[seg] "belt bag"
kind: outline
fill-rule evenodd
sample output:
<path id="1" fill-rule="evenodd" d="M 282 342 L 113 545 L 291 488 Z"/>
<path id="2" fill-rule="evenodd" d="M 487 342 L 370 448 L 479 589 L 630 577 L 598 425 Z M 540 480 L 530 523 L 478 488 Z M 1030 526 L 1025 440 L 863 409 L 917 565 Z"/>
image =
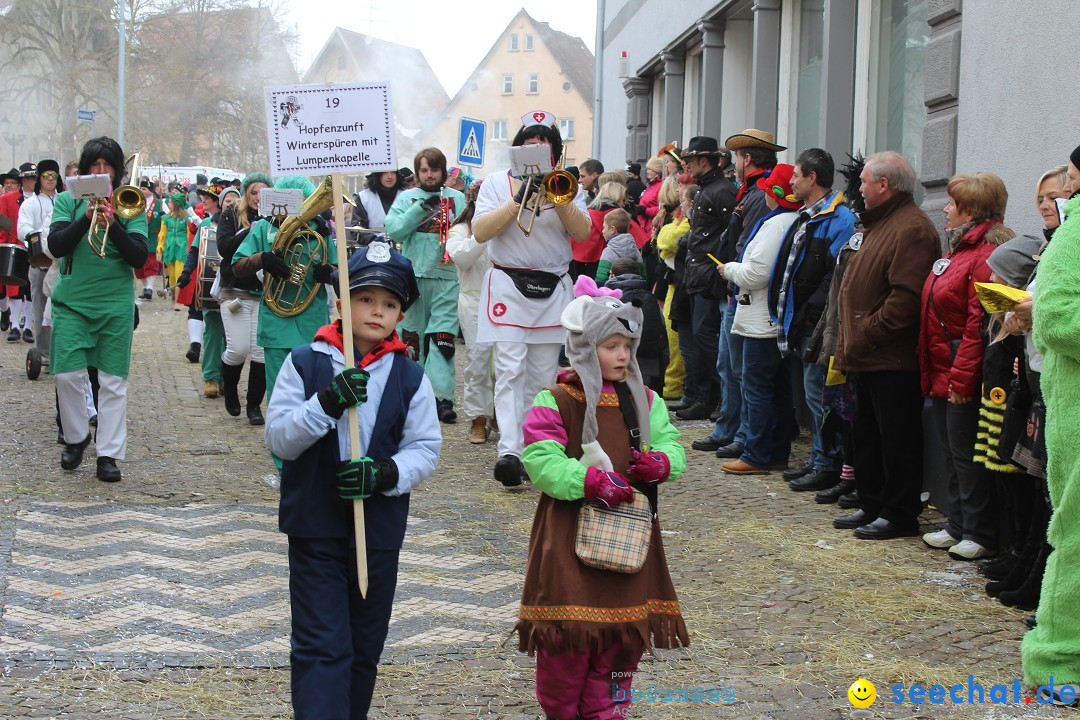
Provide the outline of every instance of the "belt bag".
<path id="1" fill-rule="evenodd" d="M 546 299 L 552 295 L 561 280 L 561 276 L 539 270 L 511 269 L 495 265 L 495 267 L 509 276 L 520 294 L 526 298 L 539 299 Z"/>
<path id="2" fill-rule="evenodd" d="M 590 567 L 622 573 L 635 573 L 641 569 L 647 558 L 650 546 L 653 514 L 649 501 L 641 492 L 634 490 L 633 501 L 619 504 L 609 509 L 582 503 L 579 509 L 575 543 L 575 553 L 581 562 Z"/>

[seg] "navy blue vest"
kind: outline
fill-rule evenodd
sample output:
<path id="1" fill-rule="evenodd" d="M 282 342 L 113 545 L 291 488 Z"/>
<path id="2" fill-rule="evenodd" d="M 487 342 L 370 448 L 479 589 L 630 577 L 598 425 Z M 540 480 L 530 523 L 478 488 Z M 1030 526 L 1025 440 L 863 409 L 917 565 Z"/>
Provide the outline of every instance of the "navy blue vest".
<path id="1" fill-rule="evenodd" d="M 338 494 L 335 475 L 340 456 L 336 427 L 321 440 L 310 447 L 297 459 L 283 461 L 279 510 L 279 530 L 291 536 L 313 538 L 345 538 L 353 535 L 352 501 L 341 500 Z M 423 370 L 404 354 L 396 353 L 383 393 L 372 434 L 367 446 L 367 456 L 375 459 L 392 456 L 397 452 L 411 401 L 423 379 Z M 410 494 L 392 497 L 377 493 L 364 502 L 367 548 L 401 549 L 406 528 Z M 309 398 L 320 390 L 328 387 L 334 375 L 331 357 L 308 346 L 292 349 L 292 361 L 304 383 L 305 397 Z"/>

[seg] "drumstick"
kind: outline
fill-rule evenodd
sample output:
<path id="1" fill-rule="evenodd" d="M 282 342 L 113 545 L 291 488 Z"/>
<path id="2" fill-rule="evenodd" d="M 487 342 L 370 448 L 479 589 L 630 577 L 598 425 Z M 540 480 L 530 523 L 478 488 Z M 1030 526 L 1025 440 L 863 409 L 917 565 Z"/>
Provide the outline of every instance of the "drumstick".
<path id="1" fill-rule="evenodd" d="M 709 253 L 706 253 L 707 257 L 709 257 L 719 268 L 719 266 L 723 266 L 724 263 L 718 260 L 716 257 Z"/>

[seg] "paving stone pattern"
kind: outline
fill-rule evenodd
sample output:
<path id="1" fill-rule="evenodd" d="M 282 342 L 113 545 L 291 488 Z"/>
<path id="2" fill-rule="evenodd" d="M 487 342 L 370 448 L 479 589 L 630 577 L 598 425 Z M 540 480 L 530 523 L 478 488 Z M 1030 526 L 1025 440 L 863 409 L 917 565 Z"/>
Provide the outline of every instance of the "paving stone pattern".
<path id="1" fill-rule="evenodd" d="M 26 344 L 0 343 L 0 391 L 7 423 L 0 447 L 0 719 L 289 718 L 288 605 L 285 539 L 276 532 L 274 470 L 257 429 L 224 413 L 221 400 L 203 399 L 199 366 L 186 363 L 186 316 L 157 300 L 141 304 L 142 324 L 135 334 L 124 480 L 112 486 L 95 480 L 93 445 L 77 471 L 60 471 L 51 377 L 29 382 L 24 371 Z M 639 690 L 714 689 L 728 699 L 711 702 L 637 702 L 630 713 L 639 718 L 850 718 L 846 689 L 860 675 L 876 683 L 882 699 L 892 683 L 978 681 L 986 685 L 1018 678 L 1023 615 L 986 599 L 974 568 L 909 540 L 880 543 L 858 541 L 828 524 L 836 509 L 790 491 L 778 477 L 725 477 L 714 457 L 690 450 L 686 474 L 660 491 L 664 546 L 693 642 L 689 648 L 646 655 L 633 682 Z M 377 686 L 371 718 L 531 720 L 542 716 L 534 696 L 534 662 L 506 640 L 515 617 L 537 491 L 507 492 L 490 478 L 496 446 L 467 444 L 468 422 L 446 427 L 440 469 L 414 496 L 391 629 Z M 1077 717 L 1076 713 L 1034 706 L 895 706 L 880 699 L 873 708 L 875 718 L 1020 718 Z M 680 424 L 685 446 L 711 429 L 700 422 Z M 927 512 L 925 528 L 939 527 L 941 516 Z"/>

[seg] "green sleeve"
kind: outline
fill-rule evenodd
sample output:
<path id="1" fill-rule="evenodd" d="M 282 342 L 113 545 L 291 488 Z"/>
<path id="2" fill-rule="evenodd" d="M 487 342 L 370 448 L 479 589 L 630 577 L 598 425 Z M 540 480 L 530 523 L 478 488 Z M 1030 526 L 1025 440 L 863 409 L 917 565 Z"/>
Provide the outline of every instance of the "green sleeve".
<path id="1" fill-rule="evenodd" d="M 270 226 L 269 222 L 264 219 L 260 219 L 252 227 L 233 255 L 233 262 L 234 264 L 239 260 L 271 249 L 268 233 Z"/>
<path id="2" fill-rule="evenodd" d="M 595 279 L 598 286 L 603 286 L 610 275 L 611 262 L 608 260 L 599 260 Z"/>
<path id="3" fill-rule="evenodd" d="M 1033 305 L 1033 318 L 1034 336 L 1038 347 L 1044 354 L 1048 351 L 1080 361 L 1080 315 L 1077 310 L 1080 305 L 1080 198 L 1069 201 L 1065 211 L 1073 210 L 1070 215 L 1054 234 L 1053 240 L 1044 251 L 1039 263 L 1035 284 L 1035 299 Z"/>
<path id="4" fill-rule="evenodd" d="M 662 452 L 668 457 L 671 469 L 669 481 L 674 480 L 682 474 L 686 466 L 685 450 L 679 442 L 680 433 L 673 425 L 670 420 L 669 414 L 663 399 L 655 393 L 651 393 L 653 398 L 649 416 L 651 443 L 649 450 Z"/>
<path id="5" fill-rule="evenodd" d="M 131 219 L 119 219 L 123 227 L 129 235 L 139 235 L 148 240 L 148 226 L 145 212 L 141 212 Z"/>
<path id="6" fill-rule="evenodd" d="M 395 242 L 404 243 L 415 235 L 417 229 L 428 213 L 423 207 L 422 203 L 413 192 L 406 192 L 397 197 L 387 214 L 384 226 L 387 235 Z"/>
<path id="7" fill-rule="evenodd" d="M 571 501 L 583 498 L 586 468 L 579 460 L 567 457 L 565 446 L 556 439 L 550 439 L 551 434 L 565 436 L 565 429 L 554 397 L 550 391 L 545 389 L 538 394 L 526 420 L 524 429 L 527 443 L 522 456 L 523 463 L 533 484 L 546 494 L 557 499 Z"/>

